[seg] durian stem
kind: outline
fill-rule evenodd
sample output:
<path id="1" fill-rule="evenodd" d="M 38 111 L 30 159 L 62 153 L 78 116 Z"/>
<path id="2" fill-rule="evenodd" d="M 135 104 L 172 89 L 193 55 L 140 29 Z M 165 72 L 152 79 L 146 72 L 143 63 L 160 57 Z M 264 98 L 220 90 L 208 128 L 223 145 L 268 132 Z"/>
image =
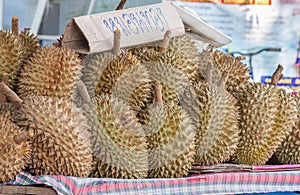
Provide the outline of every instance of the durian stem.
<path id="1" fill-rule="evenodd" d="M 228 72 L 224 71 L 222 74 L 220 81 L 219 79 L 218 87 L 221 88 L 225 89 L 226 84 L 228 77 Z"/>
<path id="2" fill-rule="evenodd" d="M 82 98 L 84 102 L 91 102 L 91 100 L 90 95 L 89 95 L 85 85 L 82 81 L 83 80 L 79 80 L 77 83 L 77 85 L 78 91 Z"/>
<path id="3" fill-rule="evenodd" d="M 120 31 L 121 30 L 117 29 L 114 31 L 114 35 L 113 50 L 113 54 L 117 56 L 119 56 L 121 54 L 120 45 Z"/>
<path id="4" fill-rule="evenodd" d="M 32 130 L 28 132 L 26 131 L 24 131 L 20 133 L 19 134 L 14 136 L 13 139 L 16 144 L 22 144 L 20 143 L 28 141 L 31 137 L 32 138 L 34 134 Z"/>
<path id="5" fill-rule="evenodd" d="M 17 106 L 21 105 L 23 102 L 23 100 L 12 90 L 3 82 L 0 82 L 0 93 L 4 94 L 9 101 L 13 104 Z"/>
<path id="6" fill-rule="evenodd" d="M 279 64 L 277 68 L 273 74 L 272 76 L 270 85 L 272 85 L 276 86 L 280 80 L 281 80 L 283 76 L 282 72 L 283 68 L 283 66 Z"/>
<path id="7" fill-rule="evenodd" d="M 6 96 L 4 94 L 0 93 L 0 104 L 2 104 L 6 102 L 7 100 Z M 8 84 L 8 74 L 6 73 L 5 72 L 2 76 L 2 82 L 5 82 L 3 83 Z"/>
<path id="8" fill-rule="evenodd" d="M 17 16 L 13 16 L 12 19 L 12 33 L 16 35 L 20 34 L 19 33 L 19 18 Z"/>
<path id="9" fill-rule="evenodd" d="M 162 85 L 161 87 L 160 83 L 156 82 L 154 85 L 154 103 L 156 103 L 158 105 L 163 106 L 162 90 Z"/>
<path id="10" fill-rule="evenodd" d="M 171 36 L 171 31 L 169 30 L 167 30 L 164 35 L 164 37 L 161 44 L 160 49 L 160 53 L 164 53 L 166 52 L 169 45 L 169 43 Z"/>
<path id="11" fill-rule="evenodd" d="M 127 0 L 121 0 L 116 9 L 117 10 L 122 10 L 124 6 L 125 5 Z"/>
<path id="12" fill-rule="evenodd" d="M 205 79 L 208 84 L 208 86 L 211 86 L 212 84 L 212 79 L 213 65 L 212 63 L 209 63 L 207 67 L 206 72 Z"/>

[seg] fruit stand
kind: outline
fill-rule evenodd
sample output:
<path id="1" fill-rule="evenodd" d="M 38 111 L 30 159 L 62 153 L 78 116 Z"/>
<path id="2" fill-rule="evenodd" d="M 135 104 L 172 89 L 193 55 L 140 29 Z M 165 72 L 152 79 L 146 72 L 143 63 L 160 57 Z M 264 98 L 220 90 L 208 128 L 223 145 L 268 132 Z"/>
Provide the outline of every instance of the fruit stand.
<path id="1" fill-rule="evenodd" d="M 29 33 L 28 29 L 19 32 L 18 17 L 12 18 L 12 32 L 0 31 L 1 66 L 0 99 L 0 119 L 2 123 L 0 142 L 2 157 L 0 163 L 0 194 L 230 194 L 284 192 L 295 192 L 300 190 L 300 160 L 298 152 L 300 148 L 299 127 L 299 94 L 295 93 L 291 94 L 276 86 L 282 76 L 283 67 L 279 64 L 273 75 L 270 84 L 255 83 L 250 80 L 249 68 L 243 63 L 244 57 L 235 57 L 215 49 L 229 43 L 230 39 L 185 9 L 166 3 L 122 10 L 125 1 L 121 0 L 117 11 L 73 18 L 70 22 L 61 38 L 51 46 L 40 46 L 35 36 Z"/>

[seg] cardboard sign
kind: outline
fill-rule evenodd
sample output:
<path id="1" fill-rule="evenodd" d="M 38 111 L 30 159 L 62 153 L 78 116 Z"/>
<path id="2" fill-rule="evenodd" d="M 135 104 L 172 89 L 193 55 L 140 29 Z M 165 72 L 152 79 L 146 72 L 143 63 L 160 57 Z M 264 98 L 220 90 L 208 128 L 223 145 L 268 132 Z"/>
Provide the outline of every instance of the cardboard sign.
<path id="1" fill-rule="evenodd" d="M 175 5 L 176 9 L 178 12 L 187 30 L 187 31 L 190 35 L 192 37 L 197 40 L 200 40 L 209 43 L 214 46 L 216 47 L 220 47 L 228 44 L 232 42 L 231 38 L 230 38 L 223 33 L 219 31 L 212 26 L 207 23 L 203 20 L 195 13 L 187 8 L 182 7 Z"/>
<path id="2" fill-rule="evenodd" d="M 114 30 L 119 29 L 121 32 L 121 47 L 128 47 L 147 43 L 162 40 L 164 35 L 167 30 L 171 30 L 171 37 L 183 35 L 185 32 L 184 26 L 180 17 L 174 6 L 169 1 L 164 3 L 156 4 L 148 6 L 132 8 L 128 9 L 109 12 L 91 15 L 77 17 L 72 19 L 66 27 L 62 42 L 62 46 L 71 48 L 77 51 L 77 52 L 86 54 L 107 51 L 112 49 L 113 45 L 113 34 Z"/>

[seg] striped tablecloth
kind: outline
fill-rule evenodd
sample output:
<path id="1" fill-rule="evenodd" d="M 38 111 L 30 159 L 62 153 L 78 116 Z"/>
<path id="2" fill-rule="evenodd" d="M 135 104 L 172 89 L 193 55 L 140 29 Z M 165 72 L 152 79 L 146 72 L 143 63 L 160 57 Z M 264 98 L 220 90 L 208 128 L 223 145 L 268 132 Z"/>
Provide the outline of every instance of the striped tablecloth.
<path id="1" fill-rule="evenodd" d="M 179 194 L 232 194 L 278 192 L 285 192 L 300 191 L 300 171 L 294 171 L 266 172 L 242 172 L 218 173 L 208 174 L 176 179 L 134 179 L 136 180 L 101 178 L 84 178 L 61 176 L 52 176 L 48 175 L 36 176 L 35 177 L 25 172 L 21 172 L 16 178 L 13 184 L 21 185 L 25 185 L 42 183 L 51 186 L 60 194 L 65 194 L 69 195 L 74 194 L 154 194 L 158 195 Z"/>

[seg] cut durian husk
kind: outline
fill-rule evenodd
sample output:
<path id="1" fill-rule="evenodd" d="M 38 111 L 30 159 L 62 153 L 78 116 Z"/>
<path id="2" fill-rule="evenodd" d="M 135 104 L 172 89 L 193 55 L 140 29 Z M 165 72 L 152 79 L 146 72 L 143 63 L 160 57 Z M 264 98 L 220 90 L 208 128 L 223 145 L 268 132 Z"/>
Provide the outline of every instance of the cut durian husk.
<path id="1" fill-rule="evenodd" d="M 94 169 L 91 174 L 92 177 L 104 177 L 129 179 L 146 178 L 148 170 L 148 162 L 146 138 L 145 132 L 132 111 L 131 111 L 129 106 L 124 102 L 114 97 L 110 97 L 107 95 L 93 97 L 91 103 L 85 103 L 83 107 L 89 119 L 92 142 L 93 153 L 95 165 Z"/>
<path id="2" fill-rule="evenodd" d="M 298 94 L 294 96 L 290 94 L 284 94 L 282 98 L 283 98 L 281 106 L 281 111 L 279 116 L 278 114 L 278 123 L 280 124 L 279 128 L 281 128 L 286 131 L 282 132 L 288 134 L 281 144 L 277 149 L 275 153 L 275 156 L 280 163 L 285 164 L 299 164 L 300 162 L 300 157 L 299 153 L 300 149 L 300 125 L 299 120 L 300 102 L 300 98 L 299 94 Z M 296 110 L 296 116 L 294 113 Z"/>
<path id="3" fill-rule="evenodd" d="M 30 95 L 55 97 L 59 98 L 72 99 L 74 96 L 76 84 L 80 76 L 80 71 L 82 67 L 81 62 L 79 58 L 77 53 L 73 50 L 68 48 L 62 48 L 51 46 L 45 46 L 40 49 L 35 53 L 33 55 L 23 67 L 20 74 L 18 86 L 18 90 L 17 91 L 20 97 L 25 97 Z"/>
<path id="4" fill-rule="evenodd" d="M 54 175 L 62 175 L 69 176 L 86 177 L 90 174 L 92 167 L 92 151 L 90 141 L 90 135 L 88 131 L 89 126 L 82 110 L 75 107 L 74 103 L 60 98 L 54 98 L 47 96 L 27 96 L 29 97 L 23 98 L 24 102 L 19 109 L 15 111 L 15 119 L 18 125 L 26 130 L 34 132 L 34 136 L 30 141 L 32 148 L 32 153 L 29 166 L 29 170 L 32 174 L 39 175 L 47 174 Z"/>
<path id="5" fill-rule="evenodd" d="M 1 125 L 0 132 L 1 130 L 0 137 L 0 153 L 1 157 L 0 164 L 0 182 L 7 182 L 10 180 L 14 180 L 16 175 L 23 171 L 28 164 L 30 158 L 30 154 L 31 150 L 29 142 L 25 141 L 21 143 L 16 143 L 14 139 L 16 135 L 17 135 L 25 131 L 13 122 L 12 110 L 15 109 L 12 105 L 8 103 L 3 103 L 5 104 L 0 104 L 0 119 Z"/>
<path id="6" fill-rule="evenodd" d="M 249 165 L 264 165 L 272 155 L 283 139 L 280 132 L 284 129 L 276 127 L 276 123 L 278 110 L 277 104 L 279 103 L 279 96 L 277 96 L 278 91 L 276 87 L 271 85 L 267 85 L 260 83 L 248 83 L 240 86 L 239 91 L 234 94 L 238 101 L 238 105 L 240 106 L 240 112 L 241 116 L 240 120 L 241 138 L 234 156 L 234 162 Z"/>
<path id="7" fill-rule="evenodd" d="M 195 149 L 195 144 L 194 140 L 195 132 L 195 126 L 193 126 L 191 120 L 183 109 L 176 104 L 163 105 L 163 103 L 160 86 L 159 84 L 155 83 L 154 90 L 159 90 L 160 95 L 155 99 L 154 103 L 147 108 L 148 110 L 143 126 L 146 132 L 149 152 L 149 171 L 148 178 L 167 178 L 182 177 L 186 176 L 191 168 L 194 161 Z M 156 95 L 157 92 L 153 94 Z"/>

